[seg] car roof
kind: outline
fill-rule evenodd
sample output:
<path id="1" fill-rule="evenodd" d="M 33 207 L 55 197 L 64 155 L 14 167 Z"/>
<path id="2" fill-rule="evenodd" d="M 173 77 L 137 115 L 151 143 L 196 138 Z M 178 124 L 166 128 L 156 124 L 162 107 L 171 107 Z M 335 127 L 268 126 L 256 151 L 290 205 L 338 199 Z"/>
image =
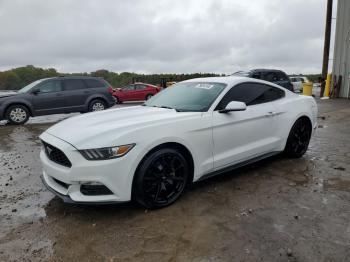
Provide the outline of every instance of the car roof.
<path id="1" fill-rule="evenodd" d="M 220 83 L 227 84 L 228 89 L 229 88 L 235 85 L 242 83 L 258 83 L 267 85 L 275 87 L 285 91 L 289 91 L 288 90 L 274 83 L 263 80 L 252 78 L 241 76 L 231 75 L 229 76 L 217 77 L 213 77 L 197 78 L 184 81 L 182 82 L 203 82 Z"/>
<path id="2" fill-rule="evenodd" d="M 254 69 L 250 70 L 250 72 L 284 72 L 282 70 L 274 69 Z"/>
<path id="3" fill-rule="evenodd" d="M 184 81 L 182 82 L 204 82 L 223 83 L 229 85 L 233 85 L 245 82 L 252 82 L 267 83 L 271 83 L 262 80 L 251 78 L 246 77 L 242 76 L 231 75 L 229 76 L 217 77 L 213 77 L 197 78 Z"/>
<path id="4" fill-rule="evenodd" d="M 47 78 L 39 79 L 42 80 L 57 79 L 104 79 L 101 77 L 85 76 L 66 76 L 62 75 L 64 76 L 59 76 Z"/>

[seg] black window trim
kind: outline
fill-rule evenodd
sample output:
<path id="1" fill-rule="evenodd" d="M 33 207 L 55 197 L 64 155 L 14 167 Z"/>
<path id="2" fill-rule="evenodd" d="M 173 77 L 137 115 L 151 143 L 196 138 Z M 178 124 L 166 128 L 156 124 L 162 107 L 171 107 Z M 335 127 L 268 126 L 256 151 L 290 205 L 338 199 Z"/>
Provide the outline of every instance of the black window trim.
<path id="1" fill-rule="evenodd" d="M 243 84 L 258 84 L 262 85 L 279 90 L 283 94 L 280 98 L 270 101 L 269 102 L 273 102 L 281 99 L 285 97 L 286 95 L 286 91 L 281 88 L 270 85 L 265 83 L 262 83 L 250 81 L 248 82 L 242 82 L 235 85 L 230 88 L 229 89 L 223 96 L 220 100 L 215 107 L 214 111 L 216 111 L 221 110 L 217 107 L 219 106 L 221 102 L 232 88 Z M 263 104 L 268 103 L 268 102 L 264 102 L 262 103 L 250 105 L 246 105 L 247 107 L 260 105 Z"/>

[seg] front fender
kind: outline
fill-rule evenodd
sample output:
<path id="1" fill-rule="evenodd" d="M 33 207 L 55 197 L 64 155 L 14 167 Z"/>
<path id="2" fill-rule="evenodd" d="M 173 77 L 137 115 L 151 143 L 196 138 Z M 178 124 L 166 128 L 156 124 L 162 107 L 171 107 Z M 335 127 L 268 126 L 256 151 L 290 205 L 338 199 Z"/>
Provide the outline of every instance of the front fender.
<path id="1" fill-rule="evenodd" d="M 194 169 L 194 174 L 196 174 L 198 169 L 197 165 L 198 161 L 198 155 L 197 155 L 193 145 L 192 145 L 185 140 L 179 137 L 174 137 L 168 136 L 170 137 L 165 137 L 147 143 L 142 146 L 142 150 L 139 151 L 136 161 L 136 163 L 138 163 L 135 168 L 134 173 L 136 172 L 136 169 L 139 164 L 146 155 L 153 149 L 163 144 L 170 143 L 176 143 L 181 145 L 185 147 L 190 153 L 193 159 Z"/>
<path id="2" fill-rule="evenodd" d="M 35 111 L 33 109 L 32 105 L 27 100 L 21 99 L 18 99 L 14 100 L 6 101 L 2 104 L 1 105 L 2 110 L 1 114 L 2 114 L 0 117 L 4 118 L 6 113 L 7 107 L 8 109 L 11 105 L 20 104 L 26 106 L 28 108 L 30 115 L 31 116 L 35 116 Z"/>

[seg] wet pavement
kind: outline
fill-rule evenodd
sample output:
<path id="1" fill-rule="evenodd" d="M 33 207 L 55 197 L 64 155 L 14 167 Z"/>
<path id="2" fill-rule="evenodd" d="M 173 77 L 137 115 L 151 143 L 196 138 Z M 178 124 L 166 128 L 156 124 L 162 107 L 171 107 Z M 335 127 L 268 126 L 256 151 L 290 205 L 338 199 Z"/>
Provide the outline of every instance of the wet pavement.
<path id="1" fill-rule="evenodd" d="M 34 119 L 24 126 L 0 126 L 0 261 L 349 261 L 350 251 L 350 101 L 338 99 L 318 101 L 320 109 L 319 128 L 305 156 L 300 159 L 287 159 L 280 156 L 274 157 L 235 171 L 196 184 L 175 204 L 165 209 L 150 211 L 131 203 L 120 205 L 96 206 L 84 206 L 64 204 L 45 189 L 40 180 L 41 169 L 38 157 L 40 146 L 38 135 L 55 122 L 69 116 L 55 116 Z"/>

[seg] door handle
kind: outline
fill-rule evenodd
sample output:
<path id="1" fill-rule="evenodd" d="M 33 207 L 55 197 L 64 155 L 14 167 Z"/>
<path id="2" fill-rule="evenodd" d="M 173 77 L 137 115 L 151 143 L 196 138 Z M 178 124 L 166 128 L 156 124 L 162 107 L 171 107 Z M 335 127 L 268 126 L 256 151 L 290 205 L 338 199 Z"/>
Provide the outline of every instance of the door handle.
<path id="1" fill-rule="evenodd" d="M 271 111 L 266 114 L 264 115 L 267 117 L 271 117 L 277 115 L 277 112 Z"/>

